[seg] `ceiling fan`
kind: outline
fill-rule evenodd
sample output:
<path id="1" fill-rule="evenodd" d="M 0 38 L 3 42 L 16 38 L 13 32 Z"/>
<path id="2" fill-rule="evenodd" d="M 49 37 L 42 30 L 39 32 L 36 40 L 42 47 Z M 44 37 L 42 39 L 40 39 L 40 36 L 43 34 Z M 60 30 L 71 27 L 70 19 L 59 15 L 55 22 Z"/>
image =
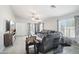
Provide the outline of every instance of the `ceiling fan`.
<path id="1" fill-rule="evenodd" d="M 32 18 L 36 19 L 34 20 L 39 20 L 39 17 L 36 13 L 32 12 L 31 15 L 32 13 Z"/>

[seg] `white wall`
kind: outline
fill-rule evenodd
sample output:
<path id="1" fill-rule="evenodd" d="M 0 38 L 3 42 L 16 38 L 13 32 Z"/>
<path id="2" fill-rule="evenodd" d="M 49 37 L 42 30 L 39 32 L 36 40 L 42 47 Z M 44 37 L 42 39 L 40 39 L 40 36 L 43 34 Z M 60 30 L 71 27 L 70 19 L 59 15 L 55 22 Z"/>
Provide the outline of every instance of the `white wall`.
<path id="1" fill-rule="evenodd" d="M 15 20 L 14 16 L 10 8 L 10 6 L 6 5 L 8 6 L 3 5 L 5 6 L 1 5 L 0 6 L 0 51 L 4 48 L 3 39 L 3 35 L 5 32 L 5 20 Z"/>
<path id="2" fill-rule="evenodd" d="M 48 18 L 44 20 L 44 29 L 49 30 L 53 30 L 57 31 L 57 18 Z"/>

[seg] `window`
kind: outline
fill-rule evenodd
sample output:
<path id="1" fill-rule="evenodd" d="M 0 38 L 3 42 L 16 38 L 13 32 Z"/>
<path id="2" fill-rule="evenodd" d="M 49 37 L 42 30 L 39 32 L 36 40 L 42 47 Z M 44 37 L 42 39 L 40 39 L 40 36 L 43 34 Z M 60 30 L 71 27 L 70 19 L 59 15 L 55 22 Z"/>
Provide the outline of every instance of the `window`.
<path id="1" fill-rule="evenodd" d="M 65 19 L 59 20 L 59 31 L 63 33 L 65 37 L 68 37 L 75 38 L 75 22 L 74 18 L 69 18 Z"/>
<path id="2" fill-rule="evenodd" d="M 32 35 L 37 33 L 38 32 L 42 31 L 44 28 L 44 23 L 28 23 L 27 27 L 28 25 L 28 35 Z"/>

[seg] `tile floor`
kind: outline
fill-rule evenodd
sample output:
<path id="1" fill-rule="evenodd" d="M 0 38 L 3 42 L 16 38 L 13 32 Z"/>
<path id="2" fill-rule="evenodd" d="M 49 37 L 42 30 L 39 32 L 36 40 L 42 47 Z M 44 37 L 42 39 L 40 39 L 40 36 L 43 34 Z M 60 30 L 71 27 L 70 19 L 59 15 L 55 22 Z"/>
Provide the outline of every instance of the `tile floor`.
<path id="1" fill-rule="evenodd" d="M 25 47 L 25 37 L 16 37 L 16 39 L 13 45 L 13 46 L 8 47 L 3 50 L 0 54 L 26 54 Z M 77 44 L 73 45 L 70 47 L 64 47 L 63 52 L 59 54 L 79 54 L 79 45 L 78 44 L 76 45 Z M 52 54 L 53 52 L 54 51 L 50 51 L 49 53 L 48 51 L 48 54 Z"/>
<path id="2" fill-rule="evenodd" d="M 25 54 L 26 50 L 25 52 L 25 37 L 17 37 L 13 45 L 13 46 L 8 47 L 4 49 L 2 53 L 5 54 Z"/>

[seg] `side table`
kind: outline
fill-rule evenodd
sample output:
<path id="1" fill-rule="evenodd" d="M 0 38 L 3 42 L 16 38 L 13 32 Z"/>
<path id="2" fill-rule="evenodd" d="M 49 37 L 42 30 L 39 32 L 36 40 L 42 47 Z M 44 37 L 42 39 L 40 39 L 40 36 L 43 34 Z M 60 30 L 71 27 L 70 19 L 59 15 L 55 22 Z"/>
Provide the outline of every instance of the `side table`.
<path id="1" fill-rule="evenodd" d="M 31 37 L 26 38 L 26 53 L 29 54 L 29 47 L 30 45 L 34 45 L 34 52 L 35 54 L 39 53 L 39 44 L 40 44 L 39 40 L 37 40 L 35 36 L 31 36 Z"/>

